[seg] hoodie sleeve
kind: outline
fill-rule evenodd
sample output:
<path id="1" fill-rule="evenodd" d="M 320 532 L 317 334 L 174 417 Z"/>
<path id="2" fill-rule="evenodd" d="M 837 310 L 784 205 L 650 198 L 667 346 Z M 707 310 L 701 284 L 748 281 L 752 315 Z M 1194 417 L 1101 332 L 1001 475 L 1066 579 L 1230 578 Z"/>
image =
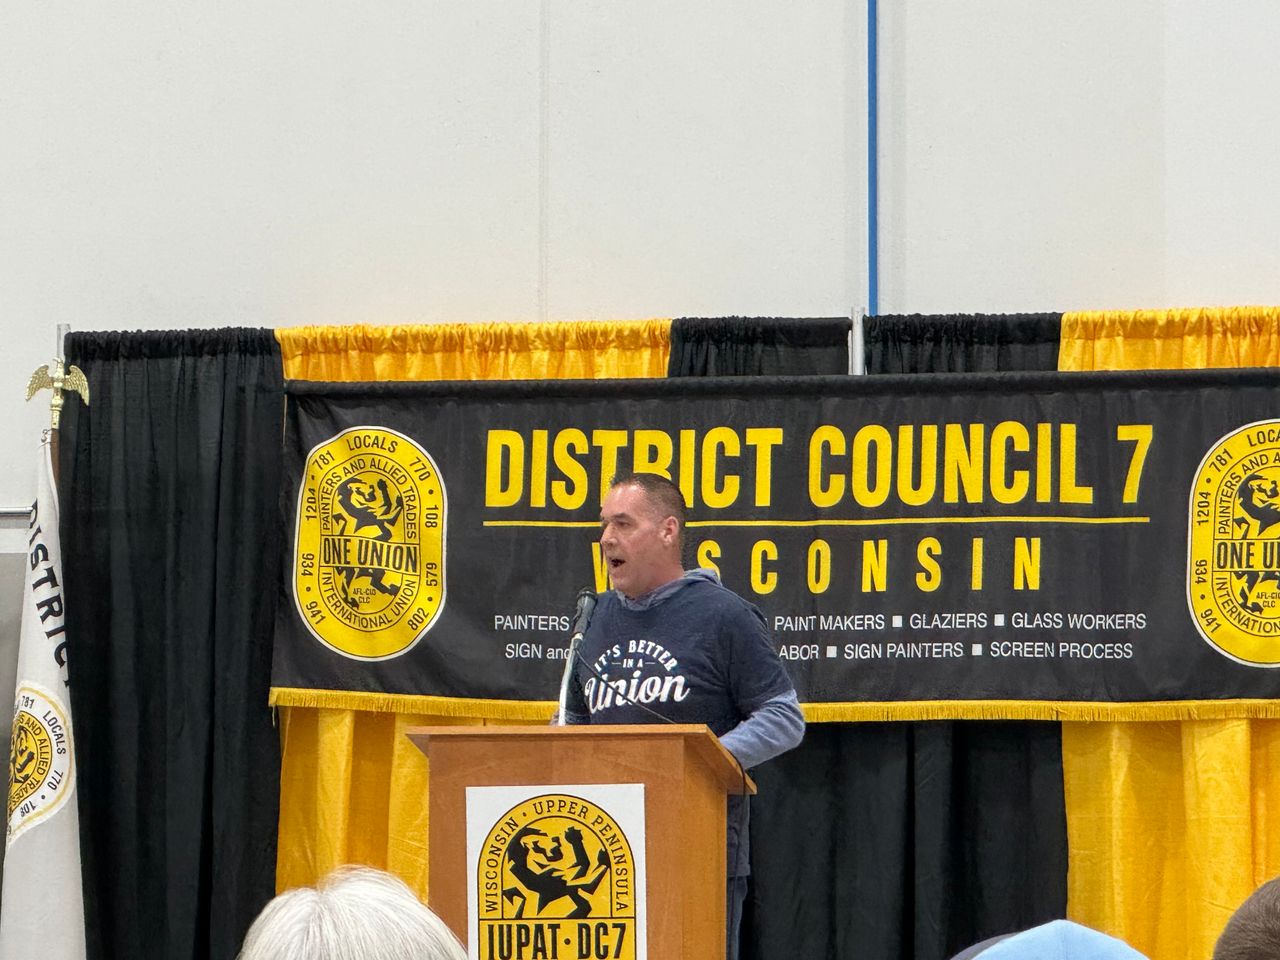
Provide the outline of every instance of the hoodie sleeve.
<path id="1" fill-rule="evenodd" d="M 721 742 L 735 757 L 744 768 L 752 768 L 797 746 L 803 738 L 805 723 L 795 691 L 769 700 L 721 737 Z"/>

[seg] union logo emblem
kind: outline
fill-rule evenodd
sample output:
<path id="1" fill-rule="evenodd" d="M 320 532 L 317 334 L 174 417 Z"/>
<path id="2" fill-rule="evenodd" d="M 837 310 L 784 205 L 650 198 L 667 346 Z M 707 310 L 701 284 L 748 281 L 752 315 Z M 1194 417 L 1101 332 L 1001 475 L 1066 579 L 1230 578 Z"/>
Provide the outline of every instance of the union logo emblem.
<path id="1" fill-rule="evenodd" d="M 597 805 L 568 794 L 551 794 L 526 800 L 502 815 L 486 835 L 477 868 L 479 915 L 479 957 L 483 960 L 516 957 L 604 957 L 634 959 L 636 955 L 636 870 L 629 841 L 615 819 Z"/>
<path id="2" fill-rule="evenodd" d="M 1221 438 L 1201 461 L 1191 494 L 1188 571 L 1188 603 L 1201 636 L 1224 655 L 1244 664 L 1265 667 L 1280 666 L 1280 419 L 1248 424 Z"/>
<path id="3" fill-rule="evenodd" d="M 25 682 L 17 691 L 12 729 L 9 774 L 7 843 L 11 843 L 27 829 L 56 812 L 71 794 L 74 781 L 74 761 L 67 712 L 58 698 L 47 690 Z"/>
<path id="4" fill-rule="evenodd" d="M 445 601 L 445 551 L 446 497 L 443 481 L 431 456 L 409 437 L 387 428 L 367 426 L 348 429 L 314 448 L 307 458 L 298 501 L 295 544 L 294 595 L 298 611 L 314 636 L 337 652 L 356 659 L 379 660 L 398 656 L 410 649 L 436 622 Z"/>

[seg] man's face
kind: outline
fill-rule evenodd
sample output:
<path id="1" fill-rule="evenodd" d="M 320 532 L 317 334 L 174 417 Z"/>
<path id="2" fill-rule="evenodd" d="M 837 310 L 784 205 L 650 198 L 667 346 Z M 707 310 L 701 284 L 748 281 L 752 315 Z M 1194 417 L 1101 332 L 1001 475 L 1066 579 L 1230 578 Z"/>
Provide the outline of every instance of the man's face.
<path id="1" fill-rule="evenodd" d="M 609 490 L 601 510 L 601 528 L 600 541 L 614 587 L 629 598 L 639 597 L 679 577 L 683 572 L 680 560 L 677 522 L 673 517 L 665 516 L 642 488 L 632 485 L 623 485 Z"/>

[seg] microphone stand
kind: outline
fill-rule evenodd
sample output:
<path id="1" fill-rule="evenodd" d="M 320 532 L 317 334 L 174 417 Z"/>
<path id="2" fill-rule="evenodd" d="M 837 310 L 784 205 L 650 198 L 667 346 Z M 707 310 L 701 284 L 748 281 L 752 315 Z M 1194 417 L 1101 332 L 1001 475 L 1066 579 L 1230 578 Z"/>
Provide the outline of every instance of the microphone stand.
<path id="1" fill-rule="evenodd" d="M 597 602 L 596 594 L 589 589 L 583 589 L 578 595 L 573 623 L 571 628 L 573 632 L 566 658 L 566 662 L 560 686 L 556 726 L 567 725 L 566 717 L 567 699 L 576 658 L 580 658 L 579 649 Z"/>
<path id="2" fill-rule="evenodd" d="M 564 671 L 562 676 L 559 693 L 558 709 L 556 725 L 561 726 L 567 725 L 566 716 L 567 699 L 572 676 L 576 660 L 580 655 L 578 651 L 583 638 L 583 632 L 576 632 L 571 639 Z"/>

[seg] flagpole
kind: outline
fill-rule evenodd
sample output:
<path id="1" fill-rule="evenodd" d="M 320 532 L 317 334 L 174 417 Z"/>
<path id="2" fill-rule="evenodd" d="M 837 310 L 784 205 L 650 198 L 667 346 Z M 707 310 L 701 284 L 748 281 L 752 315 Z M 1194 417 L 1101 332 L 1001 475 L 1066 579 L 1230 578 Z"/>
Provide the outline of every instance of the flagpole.
<path id="1" fill-rule="evenodd" d="M 59 418 L 66 390 L 76 392 L 88 403 L 88 379 L 59 355 L 33 373 L 26 388 L 28 401 L 45 388 L 52 388 L 51 423 L 39 450 L 36 499 L 28 524 L 31 567 L 24 592 L 17 664 L 9 764 L 9 783 L 3 875 L 0 879 L 0 957 L 40 956 L 44 960 L 87 960 L 74 731 L 69 693 L 68 654 L 58 500 L 55 479 Z M 68 327 L 58 325 L 59 353 Z"/>
<path id="2" fill-rule="evenodd" d="M 60 424 L 56 420 L 51 424 L 50 443 L 50 452 L 52 460 L 52 481 L 55 492 L 60 496 Z M 65 369 L 65 344 L 66 338 L 70 331 L 70 323 L 58 323 L 56 329 L 56 349 L 55 356 L 59 358 Z"/>
<path id="3" fill-rule="evenodd" d="M 66 337 L 70 330 L 70 324 L 57 324 L 58 353 L 50 364 L 43 365 L 32 374 L 27 387 L 27 401 L 31 400 L 41 391 L 47 388 L 53 391 L 50 405 L 51 423 L 47 436 L 49 441 L 53 472 L 52 481 L 56 492 L 59 476 L 59 447 L 60 419 L 65 400 L 64 394 L 68 391 L 78 393 L 87 407 L 90 400 L 89 384 L 83 372 L 73 365 L 67 365 L 62 353 Z"/>

